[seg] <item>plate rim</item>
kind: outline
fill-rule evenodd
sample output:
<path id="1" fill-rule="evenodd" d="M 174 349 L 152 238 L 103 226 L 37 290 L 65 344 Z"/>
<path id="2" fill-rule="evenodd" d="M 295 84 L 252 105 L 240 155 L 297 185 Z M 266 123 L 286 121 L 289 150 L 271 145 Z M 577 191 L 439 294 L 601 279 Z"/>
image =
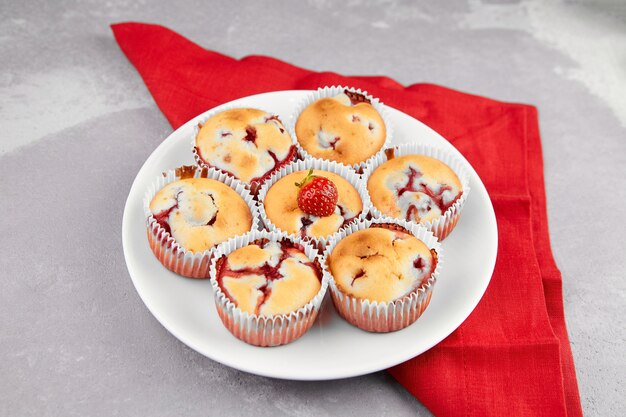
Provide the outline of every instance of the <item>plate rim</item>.
<path id="1" fill-rule="evenodd" d="M 418 354 L 399 354 L 378 362 L 373 365 L 359 367 L 357 371 L 345 372 L 320 372 L 316 374 L 297 375 L 287 372 L 281 372 L 277 370 L 273 372 L 242 366 L 230 358 L 216 357 L 183 336 L 179 332 L 174 326 L 170 326 L 167 319 L 154 309 L 145 299 L 145 295 L 139 288 L 134 274 L 138 273 L 129 261 L 130 256 L 128 247 L 129 243 L 131 208 L 132 203 L 131 198 L 136 192 L 142 172 L 151 161 L 159 154 L 158 150 L 180 130 L 186 129 L 198 119 L 217 108 L 248 99 L 257 99 L 265 96 L 290 95 L 308 93 L 316 90 L 280 90 L 241 97 L 213 107 L 193 117 L 173 131 L 155 147 L 138 170 L 130 188 L 125 203 L 122 218 L 122 242 L 125 264 L 134 287 L 141 300 L 153 317 L 170 333 L 181 342 L 205 357 L 232 368 L 249 373 L 265 377 L 290 380 L 313 381 L 332 380 L 359 376 L 376 372 L 402 363 L 428 351 L 445 339 L 464 323 L 482 299 L 491 281 L 495 268 L 499 243 L 498 236 L 498 226 L 493 205 L 486 188 L 479 175 L 463 154 L 441 135 L 429 126 L 417 119 L 393 107 L 386 105 L 387 108 L 400 113 L 418 123 L 449 144 L 470 170 L 470 177 L 475 176 L 478 187 L 472 186 L 472 193 L 484 193 L 487 197 L 489 216 L 493 221 L 492 240 L 495 244 L 493 248 L 493 255 L 489 257 L 489 264 L 487 268 L 489 276 L 480 290 L 480 295 L 468 310 L 458 324 L 452 326 L 451 330 L 438 340 L 431 343 L 426 343 L 427 347 Z M 325 303 L 331 302 L 326 299 Z"/>

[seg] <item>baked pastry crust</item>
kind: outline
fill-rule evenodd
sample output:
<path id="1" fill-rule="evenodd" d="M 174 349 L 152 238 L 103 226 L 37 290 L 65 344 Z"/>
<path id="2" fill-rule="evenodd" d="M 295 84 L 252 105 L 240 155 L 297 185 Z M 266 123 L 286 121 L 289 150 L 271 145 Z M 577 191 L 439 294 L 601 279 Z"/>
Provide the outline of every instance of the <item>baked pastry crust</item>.
<path id="1" fill-rule="evenodd" d="M 236 108 L 223 111 L 209 118 L 199 129 L 195 142 L 196 153 L 201 162 L 208 166 L 217 168 L 230 174 L 244 182 L 249 183 L 262 181 L 283 165 L 294 159 L 296 150 L 289 134 L 278 117 L 261 110 L 250 108 Z"/>
<path id="2" fill-rule="evenodd" d="M 233 236 L 240 235 L 250 230 L 252 226 L 252 214 L 249 207 L 241 196 L 234 190 L 228 186 L 216 180 L 205 178 L 187 178 L 170 183 L 159 190 L 152 200 L 149 207 L 156 221 L 184 248 L 195 253 L 209 249 Z"/>
<path id="3" fill-rule="evenodd" d="M 302 148 L 314 157 L 335 161 L 349 165 L 354 165 L 365 161 L 379 151 L 385 143 L 386 137 L 386 127 L 382 117 L 363 95 L 347 92 L 333 97 L 322 98 L 312 103 L 303 110 L 298 117 L 295 128 L 297 139 Z"/>
<path id="4" fill-rule="evenodd" d="M 276 227 L 290 234 L 296 234 L 302 237 L 324 238 L 334 233 L 359 215 L 363 209 L 363 202 L 355 187 L 340 175 L 331 172 L 320 170 L 313 170 L 314 175 L 327 178 L 335 184 L 338 192 L 338 200 L 337 207 L 332 215 L 324 217 L 319 217 L 307 214 L 298 207 L 297 199 L 299 190 L 295 183 L 300 182 L 307 176 L 309 170 L 302 170 L 290 174 L 280 179 L 269 188 L 263 202 L 267 217 Z"/>
<path id="5" fill-rule="evenodd" d="M 451 168 L 437 159 L 422 155 L 406 155 L 396 157 L 385 162 L 376 168 L 369 177 L 367 183 L 368 192 L 373 205 L 382 213 L 390 217 L 419 222 L 430 222 L 441 216 L 462 195 L 462 185 L 458 177 Z"/>
<path id="6" fill-rule="evenodd" d="M 328 257 L 327 265 L 340 291 L 351 296 L 369 301 L 390 302 L 406 295 L 417 289 L 429 279 L 435 269 L 437 261 L 436 252 L 430 250 L 426 244 L 414 236 L 403 231 L 379 227 L 371 227 L 353 233 L 338 242 Z"/>
<path id="7" fill-rule="evenodd" d="M 224 293 L 239 309 L 250 314 L 269 316 L 294 312 L 305 305 L 317 295 L 321 287 L 321 270 L 319 264 L 306 256 L 302 246 L 286 240 L 278 242 L 264 239 L 238 249 L 219 259 L 216 264 L 217 282 Z"/>

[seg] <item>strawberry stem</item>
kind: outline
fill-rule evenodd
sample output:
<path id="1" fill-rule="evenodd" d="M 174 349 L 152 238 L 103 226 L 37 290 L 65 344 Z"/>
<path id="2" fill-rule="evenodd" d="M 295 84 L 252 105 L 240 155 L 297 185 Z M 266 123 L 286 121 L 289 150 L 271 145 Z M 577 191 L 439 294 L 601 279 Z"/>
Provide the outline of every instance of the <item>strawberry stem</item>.
<path id="1" fill-rule="evenodd" d="M 313 169 L 310 169 L 307 175 L 300 183 L 296 182 L 295 183 L 296 186 L 300 188 L 306 184 L 308 182 L 314 177 L 313 173 Z"/>

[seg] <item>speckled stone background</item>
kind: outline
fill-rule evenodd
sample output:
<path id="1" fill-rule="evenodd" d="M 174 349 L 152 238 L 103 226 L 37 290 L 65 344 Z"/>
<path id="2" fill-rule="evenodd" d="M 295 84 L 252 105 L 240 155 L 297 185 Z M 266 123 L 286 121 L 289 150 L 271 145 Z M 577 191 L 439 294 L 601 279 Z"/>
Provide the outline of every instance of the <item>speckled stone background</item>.
<path id="1" fill-rule="evenodd" d="M 540 109 L 552 246 L 564 280 L 565 309 L 585 413 L 591 416 L 626 416 L 626 242 L 626 4 L 621 0 L 568 1 L 450 0 L 414 5 L 409 2 L 359 0 L 291 2 L 113 1 L 59 2 L 3 0 L 0 4 L 0 202 L 3 213 L 0 219 L 0 416 L 122 416 L 221 415 L 281 416 L 374 415 L 403 416 L 430 415 L 425 408 L 384 372 L 353 379 L 315 383 L 272 380 L 235 371 L 197 354 L 174 338 L 152 317 L 135 292 L 124 263 L 121 241 L 121 216 L 127 192 L 143 161 L 171 130 L 136 73 L 115 44 L 108 25 L 114 22 L 133 20 L 164 24 L 206 47 L 237 57 L 253 54 L 268 54 L 308 68 L 352 74 L 386 74 L 405 84 L 427 81 L 502 100 L 532 103 Z"/>

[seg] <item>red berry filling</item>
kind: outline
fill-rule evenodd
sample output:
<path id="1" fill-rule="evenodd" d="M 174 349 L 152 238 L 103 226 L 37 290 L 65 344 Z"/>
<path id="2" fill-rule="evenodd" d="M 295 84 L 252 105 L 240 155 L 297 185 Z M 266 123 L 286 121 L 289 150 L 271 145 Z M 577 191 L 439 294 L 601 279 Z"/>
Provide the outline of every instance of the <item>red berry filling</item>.
<path id="1" fill-rule="evenodd" d="M 262 294 L 257 301 L 254 314 L 259 314 L 260 310 L 271 294 L 271 289 L 267 283 L 285 278 L 280 271 L 283 262 L 294 254 L 304 253 L 304 246 L 285 240 L 280 242 L 281 250 L 280 256 L 276 265 L 271 267 L 267 262 L 260 266 L 256 267 L 249 267 L 241 269 L 233 270 L 228 263 L 228 258 L 224 255 L 216 262 L 217 276 L 217 280 L 222 290 L 229 300 L 236 304 L 236 300 L 231 296 L 222 284 L 224 277 L 235 278 L 240 278 L 247 275 L 260 275 L 265 277 L 268 282 L 258 289 Z M 313 269 L 319 281 L 321 282 L 322 276 L 319 265 L 314 262 L 310 261 L 303 264 Z M 269 242 L 266 238 L 258 243 L 254 243 L 264 249 Z"/>
<path id="2" fill-rule="evenodd" d="M 261 176 L 251 179 L 249 184 L 260 183 L 270 177 L 272 173 L 289 163 L 295 158 L 297 149 L 295 145 L 292 144 L 285 158 L 280 161 L 274 152 L 268 149 L 268 153 L 274 161 L 274 167 Z M 227 170 L 216 166 L 209 163 L 202 155 L 199 148 L 196 145 L 194 148 L 196 156 L 200 164 L 209 167 L 214 167 L 238 179 L 238 176 Z M 252 142 L 256 147 L 257 132 L 255 126 L 247 126 L 245 130 L 247 135 L 241 140 L 248 142 Z M 282 127 L 282 122 L 278 116 L 274 115 L 265 118 L 265 122 L 273 122 L 281 132 L 282 135 L 286 130 Z M 232 136 L 232 132 L 225 131 L 221 133 L 221 137 Z M 229 160 L 224 162 L 230 162 L 230 155 Z M 203 126 L 199 125 L 197 126 L 200 128 Z"/>
<path id="3" fill-rule="evenodd" d="M 362 268 L 353 278 L 351 282 L 351 286 L 353 286 L 355 281 L 356 280 L 363 277 L 365 274 L 365 272 Z"/>
<path id="4" fill-rule="evenodd" d="M 360 213 L 360 212 L 356 214 L 357 215 L 349 218 L 346 217 L 346 213 L 344 208 L 342 205 L 338 204 L 337 205 L 337 206 L 340 212 L 340 215 L 344 218 L 343 222 L 341 226 L 342 227 L 346 226 L 346 225 L 354 220 Z"/>
<path id="5" fill-rule="evenodd" d="M 285 129 L 281 126 L 283 126 L 282 123 L 277 115 L 273 115 L 269 117 L 266 117 L 265 120 L 266 124 L 267 123 L 271 121 L 274 121 L 276 124 L 282 135 L 285 131 Z"/>
<path id="6" fill-rule="evenodd" d="M 352 115 L 352 122 L 359 122 L 361 121 L 360 117 L 356 115 Z M 370 132 L 374 130 L 374 125 L 372 122 L 368 122 L 368 129 Z M 334 147 L 333 148 L 334 150 Z"/>
<path id="7" fill-rule="evenodd" d="M 396 194 L 399 199 L 405 192 L 419 192 L 428 196 L 431 200 L 440 210 L 443 213 L 454 204 L 454 203 L 461 195 L 460 191 L 449 203 L 444 203 L 443 198 L 443 193 L 446 191 L 452 191 L 452 186 L 445 184 L 441 184 L 439 188 L 438 192 L 434 192 L 430 187 L 422 181 L 415 181 L 424 175 L 413 167 L 409 167 L 407 183 L 402 187 L 396 189 Z M 418 219 L 418 209 L 414 204 L 410 204 L 407 209 L 406 214 L 406 220 Z M 431 205 L 427 205 L 426 210 L 428 212 L 432 209 Z"/>
<path id="8" fill-rule="evenodd" d="M 296 149 L 295 145 L 292 145 L 287 155 L 283 160 L 279 160 L 276 155 L 273 151 L 268 151 L 269 154 L 273 159 L 275 163 L 274 167 L 266 173 L 260 177 L 254 178 L 249 182 L 254 183 L 261 183 L 272 175 L 272 173 L 278 170 L 284 166 L 288 164 L 295 158 L 296 154 Z"/>
<path id="9" fill-rule="evenodd" d="M 301 222 L 300 233 L 301 237 L 306 237 L 307 235 L 307 230 L 308 226 L 312 225 L 315 221 L 311 220 L 309 216 L 304 216 L 302 217 L 301 218 Z"/>
<path id="10" fill-rule="evenodd" d="M 336 136 L 333 140 L 328 142 L 328 144 L 334 151 L 336 148 L 336 144 L 339 142 L 340 138 L 340 137 Z"/>
<path id="11" fill-rule="evenodd" d="M 418 255 L 416 259 L 414 260 L 413 265 L 415 269 L 422 271 L 426 266 L 426 262 L 422 256 Z M 430 271 L 427 277 L 430 277 L 434 271 L 437 263 L 437 259 L 436 254 L 433 254 L 433 262 L 432 262 Z"/>
<path id="12" fill-rule="evenodd" d="M 174 197 L 175 203 L 170 207 L 158 213 L 153 213 L 153 216 L 156 222 L 168 233 L 172 236 L 171 229 L 169 222 L 169 216 L 174 210 L 179 208 L 179 198 L 183 191 L 179 191 Z M 207 221 L 206 226 L 212 226 L 216 222 L 219 209 L 215 213 L 213 217 Z M 208 193 L 202 193 L 210 197 L 215 206 L 215 200 L 213 196 Z"/>
<path id="13" fill-rule="evenodd" d="M 314 220 L 313 220 L 307 215 L 301 217 L 300 221 L 301 223 L 300 232 L 300 236 L 304 238 L 308 236 L 308 232 L 307 230 L 310 225 L 314 224 Z M 339 228 L 343 228 L 357 218 L 360 212 L 354 216 L 347 218 L 346 213 L 344 207 L 339 204 L 337 204 L 339 211 L 340 216 L 343 217 L 343 222 Z"/>
<path id="14" fill-rule="evenodd" d="M 252 126 L 247 126 L 245 130 L 246 132 L 246 136 L 241 140 L 251 142 L 256 146 L 256 142 L 257 136 L 256 128 Z"/>
<path id="15" fill-rule="evenodd" d="M 169 225 L 168 219 L 171 212 L 178 207 L 178 203 L 177 203 L 168 209 L 156 214 L 152 214 L 155 219 L 155 220 L 159 225 L 161 227 L 168 233 L 171 235 L 171 229 Z"/>
<path id="16" fill-rule="evenodd" d="M 275 163 L 274 167 L 267 172 L 263 175 L 252 179 L 250 181 L 251 184 L 256 183 L 260 183 L 270 177 L 273 173 L 289 163 L 295 159 L 297 148 L 292 144 L 287 155 L 283 160 L 279 160 L 274 152 L 268 151 L 269 154 L 273 159 Z M 239 178 L 235 174 L 227 170 L 213 165 L 206 161 L 202 156 L 198 147 L 194 147 L 196 154 L 200 164 L 209 167 L 214 167 L 225 173 L 230 175 L 235 178 Z"/>
<path id="17" fill-rule="evenodd" d="M 417 269 L 421 269 L 424 268 L 425 264 L 424 259 L 420 256 L 418 254 L 418 258 L 413 262 L 413 266 Z"/>
<path id="18" fill-rule="evenodd" d="M 432 259 L 433 259 L 429 273 L 427 274 L 419 285 L 428 280 L 432 275 L 436 267 L 437 263 L 437 255 L 435 251 L 431 249 Z M 425 272 L 423 271 L 427 264 L 425 260 L 422 256 L 418 254 L 416 259 L 413 262 L 413 267 L 421 272 Z M 365 276 L 366 274 L 365 270 L 361 268 L 358 272 L 354 275 L 350 285 L 353 286 L 355 281 Z M 358 256 L 359 259 L 367 259 L 371 257 L 379 255 L 376 251 L 375 253 L 366 255 Z M 394 239 L 392 243 L 396 241 L 402 239 Z"/>
<path id="19" fill-rule="evenodd" d="M 350 90 L 345 89 L 344 92 L 349 98 L 351 102 L 352 106 L 361 103 L 369 103 L 371 104 L 370 100 L 362 94 L 354 92 L 348 91 Z"/>
<path id="20" fill-rule="evenodd" d="M 414 183 L 415 179 L 421 177 L 423 174 L 412 167 L 409 167 L 409 170 L 407 183 L 404 187 L 397 189 L 396 193 L 397 193 L 398 197 L 402 196 L 405 192 L 410 191 L 416 192 L 420 190 L 416 189 Z"/>
<path id="21" fill-rule="evenodd" d="M 437 253 L 432 248 L 431 252 L 432 256 L 432 261 L 430 267 L 430 271 L 424 275 L 424 277 L 419 285 L 421 285 L 427 281 L 431 277 L 434 272 L 438 262 Z M 422 273 L 423 273 L 427 265 L 426 261 L 421 255 L 417 255 L 417 258 L 413 262 L 413 267 Z"/>
<path id="22" fill-rule="evenodd" d="M 169 225 L 169 216 L 173 210 L 178 208 L 179 204 L 179 197 L 182 192 L 183 191 L 179 191 L 174 197 L 175 201 L 174 205 L 169 208 L 162 211 L 158 213 L 152 213 L 155 220 L 165 231 L 171 235 L 171 229 Z"/>

